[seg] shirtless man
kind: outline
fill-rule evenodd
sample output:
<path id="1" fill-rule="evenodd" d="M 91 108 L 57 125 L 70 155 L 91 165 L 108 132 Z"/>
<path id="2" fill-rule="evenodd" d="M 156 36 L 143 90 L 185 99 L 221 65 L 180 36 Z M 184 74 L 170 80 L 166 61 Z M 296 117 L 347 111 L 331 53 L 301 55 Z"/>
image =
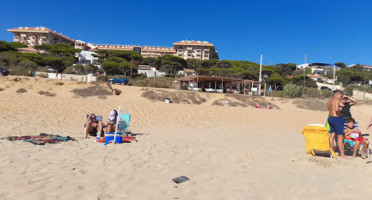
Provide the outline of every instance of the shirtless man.
<path id="1" fill-rule="evenodd" d="M 341 114 L 341 110 L 340 103 L 342 99 L 344 94 L 343 92 L 339 90 L 335 90 L 334 93 L 333 97 L 328 101 L 327 106 L 329 113 L 328 124 L 329 122 L 330 128 L 330 147 L 333 149 L 335 136 L 336 136 L 337 147 L 338 147 L 340 157 L 345 158 L 343 146 L 344 136 L 344 125 L 345 121 L 343 116 Z"/>

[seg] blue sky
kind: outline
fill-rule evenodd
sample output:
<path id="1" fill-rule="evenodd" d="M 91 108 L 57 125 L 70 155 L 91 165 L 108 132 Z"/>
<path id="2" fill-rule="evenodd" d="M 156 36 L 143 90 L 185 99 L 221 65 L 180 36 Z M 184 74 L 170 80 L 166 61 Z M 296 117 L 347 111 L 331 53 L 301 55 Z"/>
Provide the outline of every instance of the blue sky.
<path id="1" fill-rule="evenodd" d="M 152 1 L 148 0 L 137 1 L 115 0 L 100 1 L 96 0 L 62 1 L 42 1 L 38 0 L 26 1 L 0 0 L 0 40 L 12 41 L 12 33 L 7 32 L 7 28 L 44 26 L 75 39 L 98 44 L 129 44 L 171 46 L 173 42 L 184 40 L 205 40 L 214 43 L 221 59 L 238 60 L 244 60 L 259 62 L 260 54 L 264 55 L 264 64 L 293 63 L 302 64 L 306 53 L 309 62 L 323 62 L 327 63 L 344 62 L 348 65 L 358 63 L 372 65 L 372 1 L 362 0 L 283 0 L 228 1 L 190 0 L 185 1 L 167 0 Z"/>

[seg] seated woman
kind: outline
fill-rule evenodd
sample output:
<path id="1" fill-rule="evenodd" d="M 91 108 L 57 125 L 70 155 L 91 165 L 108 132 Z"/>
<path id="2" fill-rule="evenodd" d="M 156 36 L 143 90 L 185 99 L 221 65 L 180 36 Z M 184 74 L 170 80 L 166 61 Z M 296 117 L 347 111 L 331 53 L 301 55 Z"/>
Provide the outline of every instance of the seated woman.
<path id="1" fill-rule="evenodd" d="M 345 119 L 346 123 L 346 128 L 344 131 L 345 135 L 345 139 L 349 144 L 351 140 L 355 144 L 349 146 L 352 147 L 354 146 L 353 157 L 355 158 L 360 145 L 361 145 L 362 143 L 363 147 L 361 151 L 361 156 L 364 160 L 366 157 L 365 152 L 369 145 L 369 141 L 361 136 L 361 131 L 356 129 L 354 126 L 355 120 L 352 118 L 347 118 Z"/>
<path id="2" fill-rule="evenodd" d="M 91 113 L 87 119 L 84 124 L 85 130 L 85 138 L 88 138 L 88 134 L 92 136 L 94 136 L 101 137 L 103 132 L 103 125 L 102 121 L 100 121 L 96 119 L 96 115 L 93 113 Z"/>
<path id="3" fill-rule="evenodd" d="M 107 124 L 106 122 L 105 134 L 111 132 L 115 132 L 116 125 L 118 114 L 119 113 L 115 110 L 112 110 L 109 115 L 109 118 Z M 120 117 L 119 120 L 120 122 Z"/>

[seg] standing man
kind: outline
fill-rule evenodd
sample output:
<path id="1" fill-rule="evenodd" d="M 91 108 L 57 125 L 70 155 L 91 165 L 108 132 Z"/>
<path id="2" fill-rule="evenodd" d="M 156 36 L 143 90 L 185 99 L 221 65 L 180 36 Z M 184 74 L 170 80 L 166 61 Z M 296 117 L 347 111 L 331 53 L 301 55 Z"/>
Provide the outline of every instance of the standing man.
<path id="1" fill-rule="evenodd" d="M 329 122 L 330 128 L 330 147 L 333 148 L 334 146 L 334 140 L 336 136 L 336 139 L 337 145 L 339 152 L 339 156 L 343 158 L 345 158 L 343 146 L 344 134 L 344 125 L 345 121 L 344 118 L 341 113 L 341 109 L 340 104 L 344 94 L 341 90 L 335 90 L 334 93 L 333 97 L 328 101 L 327 106 L 329 113 L 328 124 Z"/>

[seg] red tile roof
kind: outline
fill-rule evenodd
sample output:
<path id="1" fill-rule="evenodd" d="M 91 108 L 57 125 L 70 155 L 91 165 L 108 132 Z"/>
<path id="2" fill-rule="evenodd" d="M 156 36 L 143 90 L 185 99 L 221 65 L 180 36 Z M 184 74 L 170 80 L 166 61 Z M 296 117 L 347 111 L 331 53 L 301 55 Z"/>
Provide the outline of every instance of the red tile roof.
<path id="1" fill-rule="evenodd" d="M 329 79 L 326 77 L 315 75 L 309 74 L 306 76 L 311 77 L 325 79 Z"/>

